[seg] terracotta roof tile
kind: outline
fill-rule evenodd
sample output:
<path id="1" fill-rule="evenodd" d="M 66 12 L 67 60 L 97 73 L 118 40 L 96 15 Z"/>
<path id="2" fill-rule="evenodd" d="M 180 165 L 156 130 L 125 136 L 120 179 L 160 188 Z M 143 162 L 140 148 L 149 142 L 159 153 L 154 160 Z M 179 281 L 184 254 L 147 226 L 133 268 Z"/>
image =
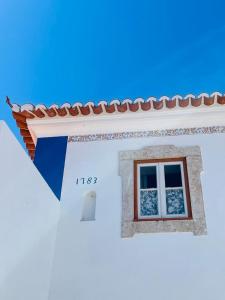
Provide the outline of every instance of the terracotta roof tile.
<path id="1" fill-rule="evenodd" d="M 101 105 L 95 106 L 96 105 L 92 105 L 92 110 L 94 114 L 101 114 L 103 111 L 103 109 Z"/>
<path id="2" fill-rule="evenodd" d="M 32 159 L 34 158 L 35 149 L 35 145 L 32 139 L 31 134 L 27 125 L 27 119 L 38 119 L 70 116 L 75 117 L 93 115 L 133 112 L 168 109 L 173 109 L 177 107 L 184 108 L 192 106 L 193 107 L 198 107 L 202 105 L 209 106 L 217 103 L 221 105 L 225 105 L 225 95 L 216 92 L 210 95 L 204 93 L 197 96 L 190 94 L 184 97 L 177 95 L 171 98 L 164 96 L 158 99 L 151 97 L 146 100 L 139 98 L 133 101 L 129 99 L 125 99 L 124 101 L 114 100 L 109 103 L 101 100 L 96 106 L 92 101 L 85 104 L 80 103 L 76 103 L 72 105 L 69 103 L 64 103 L 63 105 L 59 106 L 55 104 L 48 107 L 41 104 L 37 105 L 27 104 L 21 106 L 10 102 L 9 98 L 7 97 L 6 101 L 12 109 L 13 117 L 15 118 L 17 125 L 20 129 L 21 135 L 23 136 L 25 144 Z"/>

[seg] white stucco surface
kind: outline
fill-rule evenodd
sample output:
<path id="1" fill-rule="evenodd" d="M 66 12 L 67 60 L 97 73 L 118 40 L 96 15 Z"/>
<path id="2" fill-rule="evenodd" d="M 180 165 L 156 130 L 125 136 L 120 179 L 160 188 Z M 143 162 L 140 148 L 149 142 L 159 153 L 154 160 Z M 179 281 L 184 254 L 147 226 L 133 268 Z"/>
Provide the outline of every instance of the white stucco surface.
<path id="1" fill-rule="evenodd" d="M 3 121 L 0 124 L 0 234 L 0 300 L 47 300 L 48 298 L 50 277 L 54 252 L 54 246 L 59 215 L 59 203 L 50 189 L 34 166 L 32 162 Z"/>
<path id="2" fill-rule="evenodd" d="M 0 299 L 7 300 L 122 300 L 144 300 L 149 299 L 166 300 L 225 300 L 225 186 L 224 181 L 225 159 L 225 133 L 138 138 L 120 140 L 87 142 L 68 142 L 62 193 L 60 204 L 27 155 L 2 121 L 0 127 L 0 245 Z M 137 150 L 154 145 L 173 145 L 177 147 L 200 146 L 203 163 L 203 170 L 201 177 L 208 235 L 198 236 L 186 232 L 164 233 L 149 233 L 137 234 L 130 238 L 121 238 L 121 217 L 122 195 L 121 178 L 119 174 L 119 151 Z M 86 209 L 85 200 L 87 195 L 96 195 L 96 207 L 95 214 L 91 221 L 82 221 L 83 214 Z M 88 177 L 97 178 L 96 184 L 91 183 L 87 184 Z M 89 129 L 98 130 L 91 124 Z M 175 127 L 181 127 L 178 122 Z M 217 125 L 215 117 L 213 122 Z"/>
<path id="3" fill-rule="evenodd" d="M 225 186 L 224 181 L 225 159 L 225 134 L 215 134 L 207 135 L 161 137 L 76 143 L 68 143 L 61 204 L 61 218 L 58 230 L 49 300 L 116 300 L 143 300 L 147 299 L 162 300 L 172 300 L 176 299 L 191 300 L 225 300 Z M 155 233 L 137 234 L 131 238 L 121 239 L 121 203 L 122 199 L 121 180 L 119 173 L 119 151 L 138 150 L 146 146 L 166 145 L 189 146 L 197 145 L 201 147 L 203 163 L 202 184 L 208 234 L 204 236 L 195 236 L 191 233 Z M 91 222 L 80 222 L 86 192 L 96 192 L 96 220 Z M 76 184 L 76 179 L 82 177 L 86 178 L 92 176 L 99 178 L 96 184 Z"/>

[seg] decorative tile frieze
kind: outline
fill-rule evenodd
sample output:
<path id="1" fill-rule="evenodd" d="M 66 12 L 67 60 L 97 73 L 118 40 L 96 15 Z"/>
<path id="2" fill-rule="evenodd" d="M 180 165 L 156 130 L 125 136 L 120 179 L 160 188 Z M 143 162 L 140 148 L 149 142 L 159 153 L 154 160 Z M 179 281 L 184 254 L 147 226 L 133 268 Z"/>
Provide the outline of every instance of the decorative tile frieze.
<path id="1" fill-rule="evenodd" d="M 83 135 L 69 136 L 68 141 L 69 142 L 89 142 L 93 141 L 112 140 L 116 140 L 134 138 L 156 137 L 171 136 L 189 135 L 204 134 L 225 133 L 225 126 L 214 126 L 210 127 L 188 128 L 169 129 L 161 130 L 144 131 L 134 132 L 109 133 L 107 134 L 97 134 Z"/>

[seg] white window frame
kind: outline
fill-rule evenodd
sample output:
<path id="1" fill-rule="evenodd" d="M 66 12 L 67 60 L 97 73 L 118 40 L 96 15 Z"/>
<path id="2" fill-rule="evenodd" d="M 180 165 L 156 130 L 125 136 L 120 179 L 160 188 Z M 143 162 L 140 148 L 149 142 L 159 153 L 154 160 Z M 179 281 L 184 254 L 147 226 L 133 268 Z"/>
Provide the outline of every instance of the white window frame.
<path id="1" fill-rule="evenodd" d="M 183 162 L 181 161 L 173 161 L 169 162 L 147 163 L 139 163 L 137 167 L 137 189 L 138 209 L 138 219 L 140 220 L 157 219 L 170 219 L 179 218 L 179 219 L 188 217 L 188 211 L 186 193 L 186 188 L 185 184 L 184 171 Z M 140 198 L 140 191 L 144 190 L 143 191 L 157 190 L 158 200 L 158 209 L 159 215 L 143 216 L 140 213 L 141 209 Z M 166 201 L 166 190 L 174 190 L 177 189 L 182 189 L 183 191 L 184 203 L 185 214 L 167 214 Z M 165 181 L 164 166 L 166 165 L 180 165 L 181 171 L 182 186 L 178 187 L 165 187 Z M 156 168 L 156 174 L 157 186 L 156 188 L 142 189 L 140 187 L 141 182 L 140 169 L 142 167 L 146 167 L 148 166 L 155 166 Z"/>

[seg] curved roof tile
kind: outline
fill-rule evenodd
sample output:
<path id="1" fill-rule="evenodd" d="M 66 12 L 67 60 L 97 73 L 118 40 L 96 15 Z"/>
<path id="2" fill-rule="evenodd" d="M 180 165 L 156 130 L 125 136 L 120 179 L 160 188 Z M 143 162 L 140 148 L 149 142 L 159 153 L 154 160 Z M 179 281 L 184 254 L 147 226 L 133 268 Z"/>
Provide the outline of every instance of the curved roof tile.
<path id="1" fill-rule="evenodd" d="M 108 103 L 105 101 L 101 101 L 96 105 L 90 101 L 85 104 L 78 102 L 71 104 L 66 102 L 60 106 L 56 104 L 54 104 L 48 107 L 42 104 L 35 105 L 29 104 L 20 105 L 11 103 L 8 97 L 7 97 L 6 101 L 12 109 L 13 115 L 20 130 L 29 153 L 32 159 L 34 158 L 35 146 L 28 128 L 27 125 L 27 119 L 41 118 L 42 119 L 46 117 L 49 118 L 70 116 L 74 117 L 94 115 L 118 113 L 143 111 L 167 109 L 173 109 L 177 107 L 185 108 L 189 106 L 196 107 L 202 105 L 209 106 L 217 103 L 221 105 L 225 105 L 225 95 L 218 92 L 215 92 L 210 95 L 206 93 L 202 93 L 197 96 L 190 94 L 183 97 L 179 95 L 176 95 L 171 98 L 163 96 L 158 99 L 151 97 L 145 100 L 142 98 L 138 98 L 134 100 L 129 99 L 125 99 L 122 101 L 115 99 Z"/>

